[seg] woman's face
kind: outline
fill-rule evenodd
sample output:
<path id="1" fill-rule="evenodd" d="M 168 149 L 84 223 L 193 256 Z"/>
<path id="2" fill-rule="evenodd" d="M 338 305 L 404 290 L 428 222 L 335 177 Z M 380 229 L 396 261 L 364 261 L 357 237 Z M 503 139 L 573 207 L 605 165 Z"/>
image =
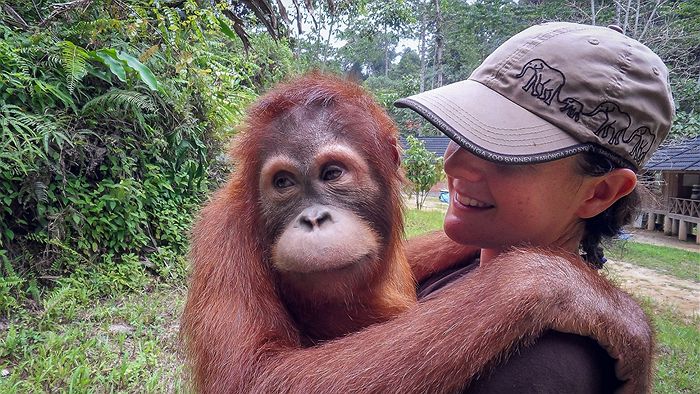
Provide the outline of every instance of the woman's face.
<path id="1" fill-rule="evenodd" d="M 448 236 L 459 243 L 468 244 L 488 249 L 502 249 L 513 245 L 526 244 L 537 246 L 557 246 L 569 249 L 577 246 L 583 230 L 582 223 L 575 211 L 586 198 L 585 178 L 577 172 L 575 157 L 571 157 L 550 162 L 530 165 L 507 165 L 494 163 L 480 158 L 451 142 L 445 153 L 445 166 L 451 202 L 443 225 Z"/>

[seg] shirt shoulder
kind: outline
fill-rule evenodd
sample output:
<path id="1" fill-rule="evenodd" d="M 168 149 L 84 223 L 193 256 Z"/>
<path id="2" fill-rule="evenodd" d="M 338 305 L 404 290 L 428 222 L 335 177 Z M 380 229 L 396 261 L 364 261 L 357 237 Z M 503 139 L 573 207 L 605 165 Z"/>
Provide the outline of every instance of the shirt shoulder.
<path id="1" fill-rule="evenodd" d="M 552 331 L 548 331 L 530 346 L 522 349 L 503 362 L 496 366 L 476 380 L 467 388 L 466 393 L 512 393 L 517 392 L 540 393 L 612 393 L 621 385 L 614 374 L 614 360 L 592 338 Z"/>

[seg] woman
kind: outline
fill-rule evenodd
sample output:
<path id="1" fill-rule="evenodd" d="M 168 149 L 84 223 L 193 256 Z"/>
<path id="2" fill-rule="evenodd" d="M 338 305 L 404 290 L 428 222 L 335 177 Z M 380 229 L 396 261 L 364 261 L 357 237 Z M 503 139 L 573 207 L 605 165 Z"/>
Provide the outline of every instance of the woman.
<path id="1" fill-rule="evenodd" d="M 615 25 L 608 28 L 567 23 L 549 23 L 532 27 L 511 38 L 486 59 L 467 80 L 399 100 L 396 106 L 412 108 L 453 140 L 445 153 L 445 168 L 451 200 L 444 224 L 445 233 L 455 242 L 481 247 L 479 258 L 435 275 L 419 286 L 419 296 L 429 300 L 458 278 L 470 275 L 478 267 L 500 262 L 494 258 L 514 246 L 536 246 L 576 254 L 598 269 L 605 262 L 600 245 L 601 238 L 615 236 L 624 224 L 629 223 L 639 199 L 636 189 L 636 174 L 668 133 L 674 112 L 666 66 L 649 48 L 623 35 Z M 614 360 L 594 342 L 585 337 L 549 332 L 528 348 L 470 386 L 470 392 L 606 392 L 616 390 L 621 383 L 614 375 Z"/>

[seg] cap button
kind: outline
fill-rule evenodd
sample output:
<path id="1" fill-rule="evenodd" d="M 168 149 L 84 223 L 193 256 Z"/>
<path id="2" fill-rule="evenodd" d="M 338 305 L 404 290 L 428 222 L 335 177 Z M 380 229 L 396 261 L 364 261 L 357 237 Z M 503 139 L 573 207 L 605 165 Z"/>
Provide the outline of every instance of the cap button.
<path id="1" fill-rule="evenodd" d="M 612 25 L 608 25 L 608 28 L 618 32 L 624 34 L 624 33 L 621 27 L 617 25 L 611 24 Z"/>

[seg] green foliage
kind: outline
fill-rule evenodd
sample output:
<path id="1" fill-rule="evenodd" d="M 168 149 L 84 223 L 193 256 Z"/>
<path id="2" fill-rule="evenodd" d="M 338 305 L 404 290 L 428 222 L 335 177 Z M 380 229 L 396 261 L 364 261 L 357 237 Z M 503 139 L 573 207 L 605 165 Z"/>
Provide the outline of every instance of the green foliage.
<path id="1" fill-rule="evenodd" d="M 402 164 L 406 173 L 406 176 L 411 183 L 412 193 L 416 193 L 416 208 L 421 209 L 431 187 L 443 178 L 443 159 L 437 156 L 425 148 L 423 142 L 412 136 L 407 136 L 407 140 L 409 147 L 405 152 L 404 158 Z"/>
<path id="2" fill-rule="evenodd" d="M 700 112 L 692 113 L 681 112 L 677 112 L 669 135 L 669 139 L 679 139 L 700 136 Z"/>
<path id="3" fill-rule="evenodd" d="M 67 86 L 70 94 L 72 94 L 77 82 L 81 81 L 87 74 L 87 62 L 89 55 L 87 51 L 69 41 L 63 41 L 56 44 L 61 50 L 61 60 L 68 78 Z"/>
<path id="4" fill-rule="evenodd" d="M 237 36 L 223 28 L 220 8 L 203 8 L 194 0 L 171 5 L 140 0 L 127 0 L 118 5 L 91 1 L 79 10 L 68 6 L 40 28 L 32 26 L 54 10 L 52 1 L 10 5 L 26 26 L 9 14 L 0 1 L 0 126 L 0 314 L 10 313 L 31 297 L 51 316 L 63 296 L 50 293 L 56 284 L 68 285 L 73 299 L 75 289 L 84 289 L 90 297 L 144 288 L 149 275 L 166 280 L 182 281 L 186 274 L 187 233 L 194 213 L 211 185 L 208 172 L 257 90 L 283 78 L 292 68 L 292 54 L 284 42 L 275 42 L 265 34 L 250 34 L 251 51 L 245 53 Z"/>

